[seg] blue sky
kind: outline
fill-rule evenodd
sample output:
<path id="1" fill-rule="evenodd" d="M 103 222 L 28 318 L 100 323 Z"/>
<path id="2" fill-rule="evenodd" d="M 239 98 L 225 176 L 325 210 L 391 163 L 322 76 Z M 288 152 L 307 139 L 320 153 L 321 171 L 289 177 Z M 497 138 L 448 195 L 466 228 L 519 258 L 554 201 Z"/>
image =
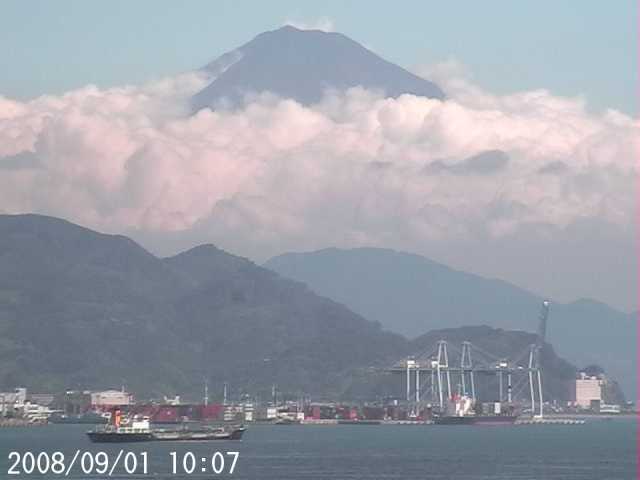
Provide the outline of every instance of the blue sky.
<path id="1" fill-rule="evenodd" d="M 64 2 L 4 0 L 0 17 L 0 95 L 23 99 L 46 93 L 58 93 L 91 83 L 106 86 L 136 83 L 198 67 L 219 55 L 240 45 L 262 31 L 276 28 L 288 20 L 312 24 L 323 18 L 329 19 L 336 30 L 346 34 L 390 60 L 406 67 L 436 63 L 453 57 L 470 68 L 476 83 L 492 92 L 501 93 L 546 87 L 557 95 L 570 96 L 583 95 L 595 112 L 611 107 L 633 114 L 637 113 L 637 2 L 630 0 L 619 0 L 615 2 L 589 1 L 481 2 L 463 1 L 435 2 L 415 1 L 393 2 L 336 1 L 320 2 L 274 1 L 267 2 L 217 1 L 164 2 L 158 0 L 91 2 L 69 0 Z"/>

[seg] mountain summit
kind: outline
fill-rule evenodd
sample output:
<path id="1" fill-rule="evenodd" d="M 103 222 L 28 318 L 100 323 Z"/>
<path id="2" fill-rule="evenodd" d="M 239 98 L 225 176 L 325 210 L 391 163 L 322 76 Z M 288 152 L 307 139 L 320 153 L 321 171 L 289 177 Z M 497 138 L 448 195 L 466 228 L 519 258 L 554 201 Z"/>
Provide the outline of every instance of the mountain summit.
<path id="1" fill-rule="evenodd" d="M 381 91 L 388 97 L 397 97 L 405 93 L 432 98 L 443 99 L 445 95 L 437 85 L 413 74 L 398 66 L 385 60 L 343 34 L 316 30 L 300 30 L 291 26 L 285 26 L 276 30 L 262 33 L 246 44 L 221 56 L 202 68 L 216 78 L 213 82 L 193 97 L 193 106 L 195 111 L 208 107 L 241 105 L 246 94 L 268 91 L 284 98 L 291 98 L 306 105 L 318 102 L 326 91 L 331 89 L 344 90 L 356 86 Z"/>

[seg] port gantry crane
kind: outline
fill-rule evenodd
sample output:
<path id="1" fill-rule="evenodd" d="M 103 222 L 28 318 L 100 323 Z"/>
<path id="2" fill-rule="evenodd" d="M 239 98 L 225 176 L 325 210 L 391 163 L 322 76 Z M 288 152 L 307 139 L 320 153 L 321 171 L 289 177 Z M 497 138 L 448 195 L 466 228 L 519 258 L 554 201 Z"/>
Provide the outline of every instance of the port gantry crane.
<path id="1" fill-rule="evenodd" d="M 475 402 L 477 400 L 476 379 L 478 375 L 497 377 L 497 397 L 500 402 L 506 401 L 511 404 L 514 397 L 523 391 L 527 382 L 529 388 L 532 415 L 536 414 L 536 402 L 539 408 L 538 417 L 543 415 L 543 401 L 541 355 L 546 335 L 546 329 L 550 305 L 546 299 L 542 304 L 536 341 L 518 357 L 509 359 L 487 352 L 468 341 L 463 341 L 459 350 L 445 340 L 440 340 L 429 349 L 395 363 L 388 371 L 394 373 L 403 373 L 405 377 L 407 403 L 416 409 L 420 407 L 424 392 L 431 395 L 430 403 L 438 407 L 441 412 L 445 410 L 446 400 L 451 398 L 456 394 L 468 396 Z M 459 365 L 449 365 L 449 353 L 450 349 L 460 358 Z M 456 393 L 452 389 L 452 378 L 459 380 Z M 521 365 L 528 355 L 528 366 Z M 506 399 L 504 393 L 505 376 L 506 378 Z M 475 364 L 472 360 L 472 350 L 474 352 Z M 517 379 L 516 386 L 512 383 Z"/>
<path id="2" fill-rule="evenodd" d="M 535 415 L 535 408 L 536 386 L 539 400 L 539 417 L 543 418 L 543 398 L 542 383 L 541 362 L 542 350 L 545 342 L 548 317 L 549 316 L 550 302 L 546 300 L 543 301 L 539 319 L 539 325 L 536 342 L 530 346 L 529 355 L 529 383 L 532 415 Z"/>

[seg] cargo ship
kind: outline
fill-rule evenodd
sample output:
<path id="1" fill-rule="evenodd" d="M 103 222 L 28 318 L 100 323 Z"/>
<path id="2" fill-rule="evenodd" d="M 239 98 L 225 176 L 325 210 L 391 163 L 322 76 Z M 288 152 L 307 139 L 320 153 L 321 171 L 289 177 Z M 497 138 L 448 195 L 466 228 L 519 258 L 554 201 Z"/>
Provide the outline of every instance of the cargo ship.
<path id="1" fill-rule="evenodd" d="M 432 421 L 436 425 L 511 425 L 515 423 L 518 417 L 512 410 L 506 413 L 501 413 L 502 405 L 499 401 L 493 404 L 493 410 L 488 414 L 476 413 L 473 409 L 474 403 L 472 399 L 466 396 L 454 396 L 450 405 L 451 410 L 455 410 L 455 414 L 435 416 Z"/>
<path id="2" fill-rule="evenodd" d="M 135 416 L 130 419 L 122 419 L 120 411 L 114 411 L 112 423 L 102 428 L 87 432 L 89 439 L 95 443 L 119 443 L 161 441 L 172 441 L 176 442 L 189 441 L 234 440 L 240 440 L 245 430 L 244 426 L 220 427 L 203 426 L 177 429 L 152 429 L 148 417 L 141 417 Z"/>
<path id="3" fill-rule="evenodd" d="M 221 440 L 240 440 L 243 434 L 246 429 L 242 426 L 228 428 L 222 427 L 202 427 L 197 429 L 159 430 L 154 430 L 152 434 L 155 441 L 172 441 L 177 442 Z"/>
<path id="4" fill-rule="evenodd" d="M 511 425 L 515 423 L 518 417 L 514 415 L 469 415 L 461 416 L 451 415 L 449 416 L 444 416 L 434 417 L 433 422 L 436 425 Z"/>

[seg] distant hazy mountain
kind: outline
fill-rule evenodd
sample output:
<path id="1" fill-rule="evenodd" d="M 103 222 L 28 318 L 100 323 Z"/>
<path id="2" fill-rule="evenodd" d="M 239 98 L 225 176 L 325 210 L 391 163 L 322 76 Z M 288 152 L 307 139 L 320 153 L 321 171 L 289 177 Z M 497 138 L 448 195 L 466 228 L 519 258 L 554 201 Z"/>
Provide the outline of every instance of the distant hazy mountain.
<path id="1" fill-rule="evenodd" d="M 542 298 L 509 283 L 455 270 L 421 256 L 384 249 L 361 248 L 351 250 L 329 249 L 307 253 L 288 253 L 269 260 L 265 266 L 285 276 L 305 283 L 316 292 L 340 302 L 367 318 L 378 322 L 390 330 L 414 337 L 430 330 L 471 325 L 482 325 L 535 332 L 538 326 L 538 314 Z M 636 364 L 635 317 L 616 310 L 604 304 L 589 300 L 583 300 L 567 304 L 553 303 L 546 337 L 556 348 L 560 355 L 581 366 L 593 363 L 599 364 L 618 379 L 629 397 L 635 398 Z"/>
<path id="2" fill-rule="evenodd" d="M 236 106 L 241 104 L 245 94 L 268 91 L 285 98 L 292 98 L 303 104 L 311 104 L 319 101 L 327 89 L 343 90 L 357 86 L 382 91 L 387 97 L 396 97 L 405 93 L 440 99 L 444 98 L 444 94 L 438 86 L 409 72 L 398 66 L 386 61 L 349 38 L 339 33 L 329 33 L 316 30 L 299 30 L 289 25 L 279 29 L 262 33 L 249 42 L 231 52 L 225 54 L 203 68 L 216 77 L 210 85 L 193 97 L 194 109 L 222 105 Z"/>
<path id="3" fill-rule="evenodd" d="M 383 368 L 423 347 L 430 337 L 409 342 L 402 336 L 388 332 L 330 299 L 318 296 L 302 284 L 206 244 L 169 258 L 160 260 L 126 237 L 101 234 L 58 219 L 35 215 L 0 216 L 0 390 L 23 385 L 35 390 L 59 391 L 71 388 L 101 388 L 125 386 L 145 396 L 178 393 L 200 395 L 205 377 L 209 379 L 212 391 L 228 380 L 234 393 L 244 389 L 268 391 L 273 381 L 288 392 L 303 392 L 330 397 L 364 398 L 372 394 L 401 395 L 400 379 L 381 375 Z M 453 341 L 463 337 L 484 346 L 488 338 L 505 351 L 528 344 L 527 334 L 486 329 L 448 332 Z M 563 396 L 567 386 L 561 382 L 575 371 L 547 348 L 549 391 L 555 396 Z"/>

